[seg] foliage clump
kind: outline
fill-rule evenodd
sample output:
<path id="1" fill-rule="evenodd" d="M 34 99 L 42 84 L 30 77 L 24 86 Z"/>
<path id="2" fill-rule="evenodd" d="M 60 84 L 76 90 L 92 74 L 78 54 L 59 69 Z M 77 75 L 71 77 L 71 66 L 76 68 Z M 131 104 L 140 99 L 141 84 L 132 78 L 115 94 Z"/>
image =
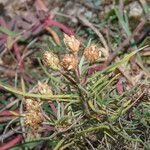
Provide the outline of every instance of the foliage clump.
<path id="1" fill-rule="evenodd" d="M 147 127 L 149 123 L 148 116 L 148 108 L 142 103 L 136 108 L 138 103 L 144 99 L 146 100 L 148 97 L 147 93 L 148 87 L 144 85 L 140 85 L 134 88 L 128 87 L 129 92 L 125 86 L 121 85 L 122 90 L 118 92 L 119 88 L 117 89 L 119 79 L 121 75 L 118 71 L 118 67 L 129 60 L 134 55 L 139 51 L 134 51 L 126 56 L 121 60 L 107 67 L 102 69 L 99 62 L 102 58 L 103 54 L 102 48 L 98 48 L 98 46 L 94 44 L 89 44 L 85 47 L 80 45 L 78 40 L 73 36 L 64 35 L 64 40 L 69 53 L 58 56 L 51 51 L 45 51 L 41 59 L 40 63 L 47 76 L 46 80 L 44 82 L 40 81 L 37 84 L 32 94 L 28 93 L 15 92 L 23 96 L 30 97 L 35 99 L 25 99 L 26 111 L 24 115 L 25 122 L 25 126 L 31 128 L 34 135 L 31 140 L 47 140 L 51 142 L 50 147 L 56 147 L 53 149 L 63 149 L 67 148 L 72 149 L 82 149 L 86 147 L 86 149 L 97 148 L 95 149 L 111 148 L 119 149 L 118 147 L 126 148 L 129 143 L 137 143 L 138 147 L 146 146 L 143 140 L 146 137 L 143 137 L 148 131 Z M 43 137 L 41 132 L 46 129 L 48 134 L 48 137 Z M 142 134 L 138 131 L 138 127 L 143 128 Z M 141 121 L 139 115 L 144 117 Z M 144 109 L 145 110 L 139 113 L 140 109 Z M 131 148 L 132 144 L 130 144 Z"/>

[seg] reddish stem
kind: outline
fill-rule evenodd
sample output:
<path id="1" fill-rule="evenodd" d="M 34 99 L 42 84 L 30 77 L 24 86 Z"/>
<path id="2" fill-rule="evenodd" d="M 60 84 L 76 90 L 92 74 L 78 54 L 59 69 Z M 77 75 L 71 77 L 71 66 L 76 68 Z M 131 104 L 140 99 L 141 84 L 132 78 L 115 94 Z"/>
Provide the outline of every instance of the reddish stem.
<path id="1" fill-rule="evenodd" d="M 14 43 L 13 47 L 14 47 L 15 54 L 17 58 L 18 62 L 18 65 L 21 71 L 24 69 L 23 61 L 22 60 L 20 52 L 20 49 L 17 43 Z"/>
<path id="2" fill-rule="evenodd" d="M 21 142 L 22 137 L 19 133 L 19 135 L 17 135 L 14 139 L 10 141 L 5 144 L 3 144 L 0 148 L 0 150 L 7 150 L 16 145 L 16 144 Z"/>
<path id="3" fill-rule="evenodd" d="M 0 116 L 14 116 L 14 114 L 18 114 L 19 116 L 19 111 L 16 110 L 16 111 L 5 110 L 0 112 Z"/>
<path id="4" fill-rule="evenodd" d="M 43 128 L 45 131 L 54 131 L 56 129 L 53 127 L 48 125 L 44 125 Z"/>
<path id="5" fill-rule="evenodd" d="M 1 36 L 0 34 L 0 40 L 6 40 L 7 39 L 7 35 L 2 34 Z"/>
<path id="6" fill-rule="evenodd" d="M 52 104 L 54 103 L 50 101 L 49 104 L 52 110 L 55 114 L 56 116 L 57 114 L 57 110 L 54 104 Z"/>
<path id="7" fill-rule="evenodd" d="M 102 71 L 105 67 L 102 65 L 98 65 L 96 66 L 92 66 L 92 67 L 88 69 L 88 75 L 91 75 L 95 72 Z"/>
<path id="8" fill-rule="evenodd" d="M 50 16 L 46 18 L 43 25 L 46 27 L 55 26 L 56 26 L 61 29 L 67 34 L 70 35 L 74 35 L 74 34 L 73 30 L 63 24 L 58 22 L 55 20 L 53 20 Z"/>
<path id="9" fill-rule="evenodd" d="M 118 81 L 118 83 L 116 85 L 118 92 L 121 93 L 123 92 L 123 88 L 122 84 Z"/>
<path id="10" fill-rule="evenodd" d="M 7 28 L 7 25 L 5 21 L 1 16 L 0 19 L 0 25 L 6 28 Z"/>
<path id="11" fill-rule="evenodd" d="M 14 116 L 9 116 L 11 117 L 0 117 L 0 122 L 6 122 L 11 120 L 15 118 Z"/>

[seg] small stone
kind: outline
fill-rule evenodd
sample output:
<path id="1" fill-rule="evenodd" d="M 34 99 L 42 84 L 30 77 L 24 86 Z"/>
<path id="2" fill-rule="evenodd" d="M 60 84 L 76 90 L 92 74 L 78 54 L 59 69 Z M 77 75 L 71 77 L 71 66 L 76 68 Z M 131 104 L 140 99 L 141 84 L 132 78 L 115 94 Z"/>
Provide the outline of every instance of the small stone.
<path id="1" fill-rule="evenodd" d="M 138 18 L 140 18 L 143 14 L 143 10 L 140 4 L 136 1 L 134 2 L 132 2 L 129 6 L 129 17 Z"/>

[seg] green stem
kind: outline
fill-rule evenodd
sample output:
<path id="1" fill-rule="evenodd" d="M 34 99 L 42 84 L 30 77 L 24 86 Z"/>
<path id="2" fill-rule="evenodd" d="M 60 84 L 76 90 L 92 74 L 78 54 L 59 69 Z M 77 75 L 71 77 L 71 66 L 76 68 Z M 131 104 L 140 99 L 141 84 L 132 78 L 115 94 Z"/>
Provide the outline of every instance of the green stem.
<path id="1" fill-rule="evenodd" d="M 101 110 L 97 110 L 92 103 L 92 101 L 90 99 L 88 102 L 90 108 L 95 112 L 99 114 L 101 114 L 106 115 L 107 113 L 105 111 Z"/>
<path id="2" fill-rule="evenodd" d="M 56 78 L 51 75 L 50 74 L 45 68 L 42 64 L 40 59 L 38 57 L 38 61 L 45 74 L 47 75 L 47 77 L 56 82 L 60 82 L 60 81 L 56 79 Z"/>
<path id="3" fill-rule="evenodd" d="M 105 129 L 109 130 L 110 129 L 109 126 L 105 125 L 101 125 L 97 127 L 92 127 L 88 129 L 84 130 L 80 132 L 77 132 L 77 134 L 78 136 L 83 134 L 91 132 L 97 130 Z"/>
<path id="4" fill-rule="evenodd" d="M 8 87 L 4 85 L 0 82 L 0 87 L 4 88 L 6 90 L 15 94 L 20 95 L 25 97 L 40 98 L 42 100 L 50 100 L 55 101 L 57 99 L 58 101 L 73 102 L 73 101 L 75 102 L 79 102 L 79 100 L 69 100 L 72 99 L 77 99 L 78 97 L 79 96 L 71 95 L 46 95 L 34 94 L 22 92 L 18 90 L 11 87 Z"/>
<path id="5" fill-rule="evenodd" d="M 64 150 L 74 144 L 74 141 L 73 141 L 69 143 L 68 143 L 61 147 L 60 148 L 59 150 Z"/>
<path id="6" fill-rule="evenodd" d="M 71 82 L 73 86 L 77 89 L 80 97 L 81 97 L 81 101 L 83 105 L 83 108 L 86 114 L 90 114 L 90 112 L 88 108 L 87 102 L 84 96 L 83 92 L 86 92 L 84 91 L 86 90 L 83 91 L 83 89 L 81 85 L 80 84 L 80 83 L 75 82 L 80 80 L 78 79 L 74 80 L 74 76 L 73 78 L 72 76 L 68 71 L 68 74 L 66 74 L 62 72 L 61 73 L 67 80 Z M 87 92 L 86 93 L 87 95 Z"/>
<path id="7" fill-rule="evenodd" d="M 64 143 L 65 139 L 62 139 L 62 141 L 61 139 L 53 150 L 59 150 L 60 146 Z"/>

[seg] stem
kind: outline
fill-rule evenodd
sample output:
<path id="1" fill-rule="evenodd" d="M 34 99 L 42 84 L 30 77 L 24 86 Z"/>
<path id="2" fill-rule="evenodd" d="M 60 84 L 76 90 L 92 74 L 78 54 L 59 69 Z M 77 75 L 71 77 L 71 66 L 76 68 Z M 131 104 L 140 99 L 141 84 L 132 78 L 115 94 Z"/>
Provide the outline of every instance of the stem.
<path id="1" fill-rule="evenodd" d="M 79 99 L 78 101 L 76 98 L 78 98 L 78 96 L 72 95 L 46 95 L 34 94 L 22 92 L 16 89 L 11 88 L 13 87 L 8 87 L 4 85 L 0 82 L 0 87 L 2 87 L 6 90 L 15 94 L 20 95 L 26 97 L 39 98 L 43 100 L 48 100 L 49 102 L 51 98 L 51 101 L 56 101 L 55 99 L 57 99 L 57 101 L 71 102 L 79 102 Z M 74 99 L 72 98 L 77 100 L 70 100 L 71 99 Z M 69 99 L 67 98 L 71 98 Z"/>
<path id="2" fill-rule="evenodd" d="M 63 139 L 59 141 L 57 145 L 53 150 L 59 150 L 60 146 L 64 143 L 65 139 Z"/>
<path id="3" fill-rule="evenodd" d="M 79 136 L 83 134 L 91 132 L 97 130 L 104 129 L 108 129 L 109 130 L 110 129 L 109 126 L 105 125 L 101 125 L 97 127 L 93 127 L 92 129 L 92 127 L 88 129 L 78 132 L 77 133 L 78 137 Z"/>
<path id="4" fill-rule="evenodd" d="M 73 141 L 69 143 L 68 143 L 61 147 L 60 148 L 59 150 L 64 150 L 74 144 L 74 141 Z"/>
<path id="5" fill-rule="evenodd" d="M 90 114 L 90 113 L 86 99 L 83 93 L 85 93 L 87 95 L 88 94 L 86 90 L 84 89 L 80 83 L 80 79 L 77 73 L 77 71 L 74 72 L 75 74 L 76 81 L 78 81 L 77 88 L 78 91 L 80 96 L 81 96 L 81 100 L 85 109 L 85 113 Z"/>
<path id="6" fill-rule="evenodd" d="M 84 96 L 80 88 L 78 86 L 78 91 L 81 98 L 81 100 L 85 109 L 85 111 L 87 114 L 91 114 L 90 113 L 88 106 L 88 105 Z"/>
<path id="7" fill-rule="evenodd" d="M 82 93 L 81 89 L 79 88 L 78 84 L 71 78 L 69 76 L 63 73 L 62 73 L 63 76 L 68 79 L 74 85 L 75 88 L 77 88 L 79 94 L 81 98 L 82 104 L 83 104 L 84 108 L 83 108 L 87 114 L 90 114 L 87 103 L 85 101 L 84 95 Z M 85 108 L 85 109 L 84 109 Z"/>
<path id="8" fill-rule="evenodd" d="M 70 81 L 75 88 L 77 88 L 79 95 L 81 98 L 82 103 L 84 108 L 83 108 L 87 114 L 91 114 L 90 113 L 88 106 L 88 105 L 84 96 L 83 93 L 87 93 L 86 94 L 88 93 L 84 91 L 86 90 L 82 90 L 84 89 L 80 87 L 82 87 L 79 82 L 80 82 L 80 81 L 77 76 L 76 74 L 75 77 L 72 78 L 72 76 L 68 71 L 67 74 L 68 72 L 67 76 L 65 73 L 61 72 L 61 73 L 66 79 Z M 72 79 L 74 78 L 77 80 Z M 77 73 L 75 72 L 74 72 L 75 74 Z"/>
<path id="9" fill-rule="evenodd" d="M 92 103 L 91 99 L 89 102 L 88 100 L 89 107 L 95 112 L 99 114 L 107 115 L 107 113 L 105 111 L 101 110 L 97 110 Z"/>
<path id="10" fill-rule="evenodd" d="M 57 83 L 61 81 L 59 80 L 58 80 L 54 77 L 51 75 L 50 74 L 45 68 L 42 64 L 40 59 L 38 57 L 38 61 L 40 65 L 44 72 L 48 77 L 49 78 L 55 82 L 57 82 Z"/>

